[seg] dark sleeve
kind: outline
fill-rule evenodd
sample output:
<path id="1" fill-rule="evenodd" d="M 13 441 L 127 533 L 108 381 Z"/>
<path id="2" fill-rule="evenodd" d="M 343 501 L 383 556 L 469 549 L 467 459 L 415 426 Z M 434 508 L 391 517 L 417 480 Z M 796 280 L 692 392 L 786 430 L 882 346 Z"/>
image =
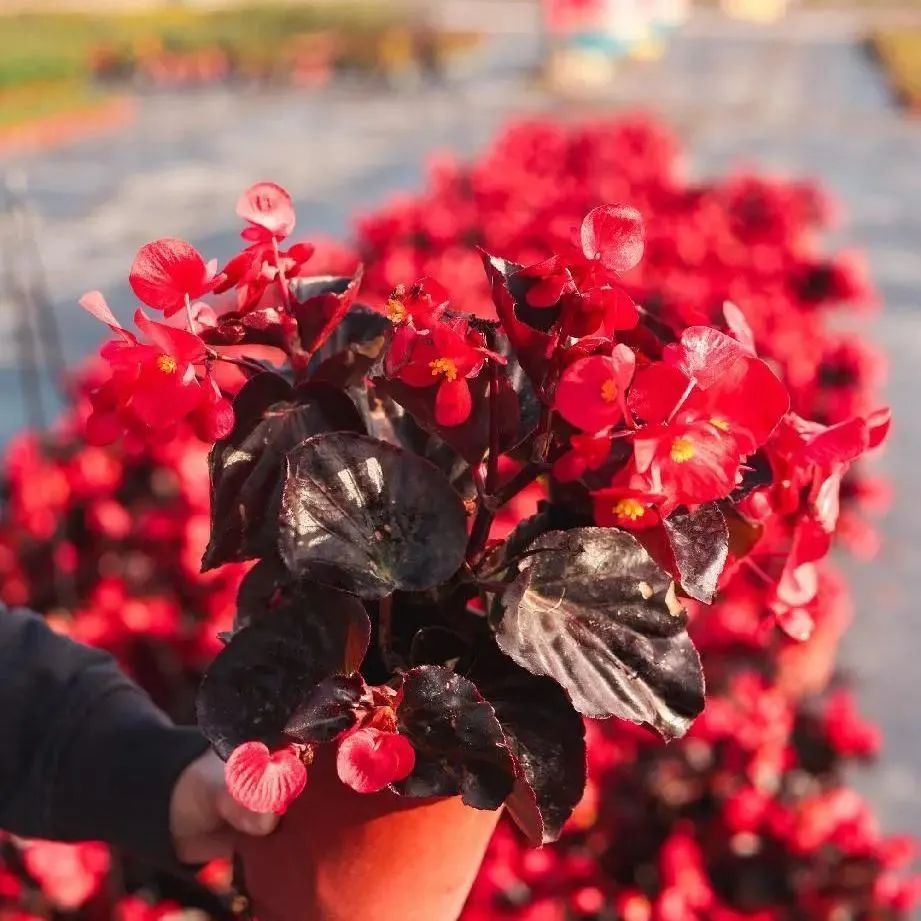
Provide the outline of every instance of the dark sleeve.
<path id="1" fill-rule="evenodd" d="M 172 787 L 184 767 L 208 747 L 196 730 L 175 727 L 138 687 L 131 683 L 108 654 L 74 642 L 51 631 L 41 618 L 29 612 L 0 609 L 0 828 L 25 836 L 61 840 L 103 840 L 150 860 L 166 863 L 174 861 L 169 826 L 169 808 Z"/>

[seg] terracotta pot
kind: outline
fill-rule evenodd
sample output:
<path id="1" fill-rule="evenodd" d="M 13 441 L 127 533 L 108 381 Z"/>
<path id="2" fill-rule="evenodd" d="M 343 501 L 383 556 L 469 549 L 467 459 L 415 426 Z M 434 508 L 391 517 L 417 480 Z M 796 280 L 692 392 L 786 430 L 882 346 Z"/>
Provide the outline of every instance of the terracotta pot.
<path id="1" fill-rule="evenodd" d="M 400 798 L 387 790 L 377 794 L 357 794 L 337 780 L 331 747 L 311 765 L 307 788 L 284 816 L 276 833 L 264 839 L 240 839 L 238 847 L 254 915 L 261 921 L 454 921 L 459 916 L 501 812 L 478 811 L 464 805 L 458 797 L 427 799 Z"/>

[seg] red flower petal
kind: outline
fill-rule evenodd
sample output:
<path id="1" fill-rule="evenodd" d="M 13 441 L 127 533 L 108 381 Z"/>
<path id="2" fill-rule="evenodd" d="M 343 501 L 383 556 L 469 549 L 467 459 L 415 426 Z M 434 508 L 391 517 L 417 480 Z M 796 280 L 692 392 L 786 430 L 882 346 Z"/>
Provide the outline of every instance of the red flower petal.
<path id="1" fill-rule="evenodd" d="M 149 307 L 164 311 L 165 316 L 170 316 L 184 307 L 186 296 L 190 299 L 198 298 L 212 288 L 207 266 L 198 252 L 187 242 L 173 238 L 165 238 L 148 243 L 139 250 L 129 273 L 129 283 L 136 296 Z"/>
<path id="2" fill-rule="evenodd" d="M 223 397 L 214 379 L 209 377 L 203 384 L 205 394 L 192 418 L 197 436 L 206 442 L 214 442 L 229 435 L 233 428 L 235 420 L 233 406 L 230 401 Z"/>
<path id="3" fill-rule="evenodd" d="M 386 732 L 370 727 L 365 727 L 352 732 L 340 742 L 337 757 L 337 773 L 343 783 L 360 793 L 375 793 L 392 783 L 405 779 L 415 767 L 415 752 L 408 739 L 397 733 Z"/>
<path id="4" fill-rule="evenodd" d="M 689 385 L 688 378 L 676 368 L 661 362 L 655 362 L 637 370 L 628 398 L 628 405 L 631 411 L 644 422 L 653 424 L 664 422 L 673 411 Z"/>
<path id="5" fill-rule="evenodd" d="M 755 356 L 756 352 L 753 332 L 742 310 L 732 302 L 726 301 L 723 306 L 723 314 L 728 328 L 732 334 L 746 350 Z"/>
<path id="6" fill-rule="evenodd" d="M 86 420 L 85 429 L 85 436 L 88 443 L 94 446 L 103 446 L 111 444 L 118 440 L 124 433 L 124 425 L 116 413 L 104 411 L 93 411 Z"/>
<path id="7" fill-rule="evenodd" d="M 138 310 L 135 314 L 134 319 L 135 324 L 138 328 L 157 349 L 175 358 L 179 364 L 184 365 L 196 362 L 204 358 L 205 348 L 203 342 L 199 337 L 183 329 L 154 321 Z"/>
<path id="8" fill-rule="evenodd" d="M 629 347 L 618 345 L 611 356 L 592 356 L 578 360 L 568 367 L 562 376 L 556 394 L 555 406 L 565 420 L 574 426 L 588 432 L 598 432 L 618 422 L 622 417 L 626 390 L 632 377 L 635 365 L 635 357 Z"/>
<path id="9" fill-rule="evenodd" d="M 878 447 L 887 437 L 891 427 L 891 410 L 887 406 L 874 411 L 867 416 L 866 420 L 869 431 L 869 437 L 868 448 L 872 449 Z"/>
<path id="10" fill-rule="evenodd" d="M 789 608 L 785 607 L 778 610 L 775 615 L 779 627 L 792 639 L 803 642 L 809 639 L 815 627 L 814 619 L 808 611 L 802 608 Z"/>
<path id="11" fill-rule="evenodd" d="M 174 425 L 196 409 L 201 400 L 201 388 L 190 364 L 184 367 L 179 365 L 173 370 L 164 370 L 164 365 L 158 357 L 142 365 L 129 406 L 139 420 L 152 429 L 165 429 Z"/>
<path id="12" fill-rule="evenodd" d="M 240 804 L 253 812 L 282 814 L 304 789 L 307 781 L 307 771 L 294 748 L 290 747 L 271 752 L 262 742 L 252 741 L 238 746 L 231 754 L 225 766 L 225 781 L 229 794 Z"/>
<path id="13" fill-rule="evenodd" d="M 636 209 L 626 205 L 608 205 L 595 208 L 585 217 L 581 226 L 580 236 L 583 253 L 587 259 L 600 262 L 603 267 L 620 275 L 637 265 L 642 257 L 644 246 L 644 233 L 642 217 Z"/>
<path id="14" fill-rule="evenodd" d="M 261 182 L 253 185 L 237 200 L 236 211 L 237 215 L 255 227 L 265 231 L 268 238 L 274 237 L 279 240 L 286 237 L 293 231 L 295 224 L 295 214 L 292 200 L 288 192 L 280 186 L 271 182 Z M 260 239 L 259 233 L 246 235 L 250 239 Z"/>
<path id="15" fill-rule="evenodd" d="M 616 527 L 629 530 L 641 530 L 655 526 L 661 519 L 654 505 L 663 500 L 664 496 L 648 493 L 627 487 L 611 487 L 595 491 L 591 494 L 593 502 L 593 513 L 596 524 L 603 527 Z"/>
<path id="16" fill-rule="evenodd" d="M 637 326 L 639 319 L 639 314 L 636 304 L 632 299 L 622 288 L 606 286 L 593 290 L 591 298 L 603 312 L 602 326 L 609 335 L 622 330 L 631 330 Z"/>
<path id="17" fill-rule="evenodd" d="M 472 397 L 466 378 L 460 377 L 452 381 L 444 380 L 440 385 L 436 394 L 435 405 L 435 417 L 437 424 L 446 427 L 451 427 L 463 424 L 469 418 L 472 408 Z"/>
<path id="18" fill-rule="evenodd" d="M 525 298 L 530 306 L 537 309 L 549 308 L 558 303 L 564 291 L 570 285 L 570 280 L 567 274 L 561 274 L 551 275 L 538 281 L 528 289 Z"/>
<path id="19" fill-rule="evenodd" d="M 83 295 L 77 303 L 98 320 L 104 323 L 114 332 L 126 341 L 134 341 L 132 334 L 125 330 L 113 315 L 104 297 L 101 292 L 94 290 Z"/>
<path id="20" fill-rule="evenodd" d="M 804 451 L 804 459 L 824 469 L 829 469 L 840 464 L 850 463 L 866 451 L 869 445 L 870 433 L 867 423 L 863 418 L 857 417 L 824 429 L 808 441 Z"/>

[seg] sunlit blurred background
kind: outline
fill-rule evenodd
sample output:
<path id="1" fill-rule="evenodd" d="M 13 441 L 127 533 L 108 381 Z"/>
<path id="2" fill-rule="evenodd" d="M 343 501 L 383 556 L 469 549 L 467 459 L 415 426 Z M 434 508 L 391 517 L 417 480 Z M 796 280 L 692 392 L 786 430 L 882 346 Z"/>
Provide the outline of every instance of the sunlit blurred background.
<path id="1" fill-rule="evenodd" d="M 882 467 L 892 478 L 898 502 L 882 526 L 883 552 L 872 565 L 848 564 L 860 614 L 846 644 L 846 665 L 861 681 L 861 703 L 886 733 L 886 757 L 875 772 L 859 779 L 887 825 L 921 834 L 921 727 L 917 657 L 921 654 L 921 528 L 918 466 L 921 455 L 921 311 L 921 3 L 911 0 L 319 0 L 235 3 L 230 0 L 0 0 L 0 443 L 24 427 L 46 425 L 56 414 L 55 378 L 94 349 L 101 331 L 75 304 L 86 289 L 101 288 L 121 318 L 131 315 L 127 270 L 139 245 L 163 235 L 189 238 L 206 257 L 226 258 L 239 242 L 233 205 L 240 191 L 256 180 L 271 179 L 290 189 L 297 207 L 300 238 L 348 238 L 351 220 L 405 190 L 420 187 L 427 162 L 442 150 L 473 156 L 511 116 L 550 111 L 565 119 L 641 108 L 661 116 L 685 142 L 691 175 L 706 176 L 749 165 L 765 172 L 820 179 L 844 206 L 834 244 L 863 248 L 886 306 L 865 330 L 887 352 L 896 432 Z"/>

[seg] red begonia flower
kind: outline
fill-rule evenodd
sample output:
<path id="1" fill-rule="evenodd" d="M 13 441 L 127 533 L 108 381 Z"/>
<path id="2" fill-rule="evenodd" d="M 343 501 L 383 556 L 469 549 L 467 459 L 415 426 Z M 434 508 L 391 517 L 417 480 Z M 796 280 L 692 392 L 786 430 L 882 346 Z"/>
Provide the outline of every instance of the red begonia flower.
<path id="1" fill-rule="evenodd" d="M 606 270 L 622 275 L 638 264 L 642 256 L 644 248 L 644 233 L 642 217 L 636 209 L 626 205 L 606 205 L 593 208 L 584 219 L 581 226 L 580 239 L 583 254 L 587 260 L 599 262 Z"/>
<path id="2" fill-rule="evenodd" d="M 415 764 L 415 751 L 407 738 L 395 732 L 386 732 L 369 726 L 355 730 L 345 736 L 339 744 L 337 755 L 337 773 L 343 783 L 360 793 L 376 793 L 389 785 L 405 778 L 413 771 Z"/>
<path id="3" fill-rule="evenodd" d="M 682 503 L 692 505 L 720 499 L 729 495 L 735 485 L 740 466 L 737 446 L 734 439 L 708 421 L 683 421 L 680 416 L 673 424 L 652 426 L 638 432 L 634 440 L 634 456 L 637 470 L 649 477 L 653 491 L 667 497 L 662 509 L 663 516 Z"/>
<path id="4" fill-rule="evenodd" d="M 167 318 L 182 309 L 188 301 L 200 297 L 212 289 L 213 283 L 206 264 L 198 252 L 187 242 L 173 238 L 165 238 L 146 244 L 138 251 L 129 274 L 129 283 L 136 296 L 147 306 L 162 311 Z"/>
<path id="5" fill-rule="evenodd" d="M 386 305 L 386 312 L 389 319 L 396 325 L 411 323 L 417 331 L 426 331 L 432 328 L 443 315 L 448 305 L 448 292 L 433 278 L 423 278 L 407 289 L 404 285 L 399 285 L 391 292 Z"/>
<path id="6" fill-rule="evenodd" d="M 610 454 L 611 446 L 611 440 L 607 437 L 596 437 L 588 435 L 573 435 L 570 440 L 570 450 L 557 460 L 554 464 L 552 473 L 555 479 L 562 483 L 578 480 L 586 472 L 601 467 Z"/>
<path id="7" fill-rule="evenodd" d="M 110 865 L 110 853 L 106 845 L 100 842 L 65 843 L 39 840 L 24 842 L 22 857 L 26 870 L 41 886 L 42 894 L 57 909 L 64 912 L 72 912 L 78 909 L 99 890 L 107 875 Z"/>
<path id="8" fill-rule="evenodd" d="M 626 345 L 617 345 L 610 356 L 598 355 L 580 359 L 569 366 L 562 375 L 556 392 L 555 407 L 562 417 L 573 426 L 592 433 L 597 433 L 613 425 L 623 418 L 626 405 L 626 391 L 633 376 L 635 365 L 635 355 Z"/>
<path id="9" fill-rule="evenodd" d="M 412 387 L 421 388 L 437 386 L 435 401 L 435 419 L 438 424 L 445 427 L 460 425 L 468 419 L 472 408 L 472 398 L 467 380 L 476 376 L 482 368 L 488 355 L 482 336 L 462 321 L 452 323 L 440 322 L 427 332 L 420 333 L 407 326 L 399 327 L 394 336 L 386 361 L 387 373 Z"/>
<path id="10" fill-rule="evenodd" d="M 236 206 L 236 214 L 250 224 L 242 233 L 243 238 L 254 241 L 262 241 L 281 240 L 290 235 L 294 228 L 296 219 L 292 199 L 285 189 L 273 182 L 259 182 L 247 189 L 239 199 Z"/>
<path id="11" fill-rule="evenodd" d="M 665 497 L 661 495 L 625 486 L 613 486 L 592 492 L 594 518 L 597 525 L 604 527 L 616 527 L 629 530 L 641 530 L 655 526 L 661 519 L 656 507 Z"/>
<path id="12" fill-rule="evenodd" d="M 132 416 L 151 429 L 167 429 L 196 409 L 203 396 L 194 364 L 204 358 L 204 346 L 198 337 L 184 330 L 152 321 L 138 310 L 134 322 L 149 342 L 143 343 L 133 338 L 110 341 L 103 346 L 100 354 L 112 366 L 113 374 L 109 387 L 103 391 L 108 409 L 128 412 Z M 104 428 L 104 422 L 97 420 L 93 425 L 98 430 Z"/>
<path id="13" fill-rule="evenodd" d="M 221 294 L 235 287 L 237 296 L 237 309 L 243 312 L 254 310 L 263 302 L 263 297 L 271 286 L 276 284 L 282 275 L 286 280 L 296 278 L 303 274 L 304 267 L 314 254 L 313 244 L 306 242 L 296 243 L 286 250 L 276 251 L 272 244 L 263 242 L 254 243 L 229 261 L 215 280 L 215 293 Z"/>
<path id="14" fill-rule="evenodd" d="M 764 361 L 750 356 L 729 366 L 724 375 L 705 390 L 695 388 L 683 405 L 682 411 L 702 418 L 735 437 L 741 454 L 750 454 L 766 442 L 789 408 L 790 401 L 789 392 Z"/>
<path id="15" fill-rule="evenodd" d="M 227 790 L 236 801 L 247 809 L 257 812 L 282 814 L 304 789 L 307 781 L 307 770 L 294 747 L 287 747 L 271 752 L 263 742 L 251 741 L 242 744 L 233 750 L 225 766 L 225 779 Z"/>

